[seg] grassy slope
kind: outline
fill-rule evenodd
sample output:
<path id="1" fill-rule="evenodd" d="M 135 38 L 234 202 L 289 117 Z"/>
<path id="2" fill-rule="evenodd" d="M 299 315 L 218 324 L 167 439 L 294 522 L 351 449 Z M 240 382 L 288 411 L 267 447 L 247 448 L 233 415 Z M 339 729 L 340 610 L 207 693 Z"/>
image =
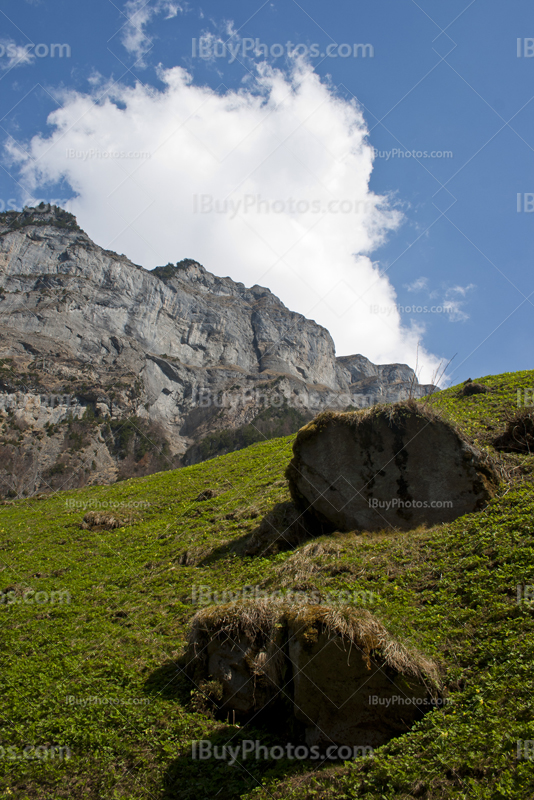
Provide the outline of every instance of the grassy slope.
<path id="1" fill-rule="evenodd" d="M 0 608 L 2 720 L 0 796 L 21 798 L 220 798 L 413 798 L 528 798 L 534 796 L 534 761 L 516 759 L 517 740 L 534 740 L 533 700 L 534 620 L 532 607 L 516 600 L 517 584 L 534 584 L 534 496 L 530 479 L 531 457 L 511 457 L 517 477 L 484 512 L 465 516 L 452 524 L 403 534 L 341 535 L 319 539 L 326 546 L 311 556 L 288 552 L 269 558 L 243 557 L 243 543 L 270 507 L 289 498 L 282 474 L 291 454 L 292 437 L 267 442 L 187 469 L 0 507 L 0 590 L 69 591 L 70 603 L 4 603 Z M 442 662 L 451 703 L 427 715 L 414 730 L 377 751 L 374 758 L 319 769 L 312 763 L 250 761 L 230 767 L 224 762 L 193 762 L 189 757 L 191 739 L 206 738 L 235 745 L 242 737 L 275 742 L 273 735 L 218 722 L 202 713 L 194 685 L 176 668 L 194 608 L 190 594 L 195 583 L 221 591 L 247 586 L 364 590 L 373 592 L 372 611 L 398 636 Z M 516 409 L 517 390 L 534 388 L 534 371 L 480 379 L 493 390 L 490 394 L 458 399 L 453 388 L 431 399 L 483 446 L 504 427 L 504 416 Z M 68 508 L 68 501 L 118 503 L 137 520 L 127 527 L 99 533 L 78 528 L 85 510 Z M 70 760 L 25 758 L 24 747 L 68 746 Z M 194 499 L 207 487 L 221 491 L 218 497 L 200 503 Z M 68 695 L 87 702 L 68 704 Z"/>

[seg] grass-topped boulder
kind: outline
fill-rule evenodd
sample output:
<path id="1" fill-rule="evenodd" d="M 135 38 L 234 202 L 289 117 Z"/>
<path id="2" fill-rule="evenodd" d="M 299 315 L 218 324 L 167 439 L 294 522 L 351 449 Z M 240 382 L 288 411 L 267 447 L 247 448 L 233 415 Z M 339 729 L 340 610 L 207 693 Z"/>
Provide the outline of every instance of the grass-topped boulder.
<path id="1" fill-rule="evenodd" d="M 215 687 L 216 693 L 208 691 L 221 712 L 233 711 L 245 718 L 268 706 L 280 692 L 280 687 L 284 672 L 284 663 L 282 643 L 277 626 L 279 610 L 276 606 L 265 603 L 240 606 L 232 603 L 202 609 L 193 617 L 186 660 L 186 669 L 200 688 L 207 686 Z"/>
<path id="2" fill-rule="evenodd" d="M 408 530 L 422 524 L 431 525 L 450 521 L 483 507 L 494 494 L 498 484 L 497 474 L 488 457 L 470 442 L 450 423 L 423 404 L 409 401 L 389 406 L 377 406 L 361 411 L 341 413 L 325 412 L 299 431 L 293 447 L 293 458 L 286 472 L 293 500 L 300 508 L 340 531 L 361 530 L 373 531 L 391 527 Z"/>
<path id="3" fill-rule="evenodd" d="M 307 745 L 326 749 L 333 744 L 362 748 L 374 748 L 407 731 L 414 722 L 434 707 L 439 685 L 438 670 L 433 662 L 398 642 L 369 611 L 348 606 L 334 606 L 266 601 L 255 603 L 238 603 L 209 607 L 198 612 L 193 619 L 187 656 L 187 669 L 197 685 L 206 688 L 221 713 L 236 712 L 244 719 L 268 710 L 287 726 L 299 729 Z"/>

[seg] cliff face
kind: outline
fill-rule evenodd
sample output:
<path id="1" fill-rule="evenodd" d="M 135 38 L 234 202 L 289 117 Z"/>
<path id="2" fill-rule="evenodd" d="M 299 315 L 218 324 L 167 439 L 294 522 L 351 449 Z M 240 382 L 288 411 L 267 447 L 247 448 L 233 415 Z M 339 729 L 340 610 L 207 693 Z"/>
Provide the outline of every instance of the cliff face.
<path id="1" fill-rule="evenodd" d="M 255 423 L 258 437 L 289 432 L 323 408 L 361 407 L 379 401 L 393 401 L 429 393 L 433 387 L 420 386 L 407 365 L 374 365 L 361 355 L 336 358 L 333 340 L 327 330 L 289 309 L 265 287 L 244 285 L 212 274 L 190 259 L 149 272 L 116 254 L 96 246 L 65 211 L 47 207 L 0 215 L 0 409 L 4 422 L 0 448 L 0 493 L 29 493 L 42 488 L 106 481 L 130 474 L 140 474 L 193 461 L 237 446 L 227 432 Z"/>

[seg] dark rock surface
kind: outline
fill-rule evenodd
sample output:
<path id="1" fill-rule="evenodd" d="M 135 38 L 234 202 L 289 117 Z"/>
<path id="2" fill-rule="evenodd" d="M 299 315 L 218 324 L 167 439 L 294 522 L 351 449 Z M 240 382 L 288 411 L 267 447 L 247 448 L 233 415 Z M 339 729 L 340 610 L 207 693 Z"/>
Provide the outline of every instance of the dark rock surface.
<path id="1" fill-rule="evenodd" d="M 326 411 L 299 432 L 293 448 L 294 455 L 287 471 L 293 501 L 304 511 L 310 512 L 340 531 L 398 528 L 408 530 L 422 524 L 430 525 L 451 521 L 464 514 L 480 509 L 493 495 L 498 484 L 497 475 L 484 455 L 461 437 L 451 425 L 433 414 L 422 405 L 411 402 L 383 408 L 379 406 L 367 411 L 338 414 Z"/>
<path id="2" fill-rule="evenodd" d="M 289 606 L 268 603 L 211 607 L 197 613 L 193 619 L 187 659 L 187 670 L 198 685 L 216 684 L 219 688 L 218 705 L 221 712 L 235 711 L 244 719 L 273 706 L 279 723 L 288 710 L 300 724 L 307 744 L 324 749 L 333 744 L 375 748 L 408 730 L 415 721 L 432 708 L 439 691 L 438 671 L 433 663 L 394 640 L 368 611 L 307 604 Z"/>

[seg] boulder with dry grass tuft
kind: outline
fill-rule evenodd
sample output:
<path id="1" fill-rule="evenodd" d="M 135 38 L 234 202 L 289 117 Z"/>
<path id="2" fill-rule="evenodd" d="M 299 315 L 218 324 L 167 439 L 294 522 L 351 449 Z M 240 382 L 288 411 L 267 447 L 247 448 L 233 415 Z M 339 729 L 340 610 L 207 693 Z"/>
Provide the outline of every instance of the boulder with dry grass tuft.
<path id="1" fill-rule="evenodd" d="M 417 653 L 409 650 L 389 635 L 385 628 L 367 611 L 319 606 L 299 608 L 287 615 L 289 651 L 293 674 L 295 717 L 306 726 L 306 743 L 311 746 L 327 747 L 332 744 L 375 748 L 408 730 L 415 721 L 432 708 L 437 697 L 438 673 L 435 663 Z"/>
<path id="2" fill-rule="evenodd" d="M 467 397 L 472 396 L 478 394 L 484 394 L 490 391 L 488 387 L 482 384 L 474 382 L 469 378 L 464 384 L 462 388 L 458 393 L 458 397 Z"/>
<path id="3" fill-rule="evenodd" d="M 232 604 L 209 607 L 198 612 L 193 618 L 186 658 L 188 671 L 197 683 L 208 678 L 220 682 L 222 689 L 216 704 L 221 711 L 231 710 L 246 716 L 266 707 L 279 693 L 279 684 L 283 673 L 284 661 L 277 629 L 278 609 L 266 603 L 243 605 Z"/>
<path id="4" fill-rule="evenodd" d="M 462 515 L 481 509 L 494 494 L 498 485 L 498 475 L 490 459 L 458 432 L 452 424 L 434 413 L 428 406 L 411 401 L 388 406 L 375 406 L 367 410 L 345 413 L 325 412 L 299 431 L 293 447 L 294 454 L 286 473 L 293 501 L 304 513 L 313 513 L 320 522 L 340 531 L 361 530 L 375 531 L 387 528 L 409 530 L 423 524 L 432 525 L 451 521 Z"/>
<path id="5" fill-rule="evenodd" d="M 439 673 L 435 663 L 392 638 L 382 624 L 367 611 L 347 606 L 304 605 L 291 606 L 283 602 L 264 601 L 252 604 L 240 603 L 209 607 L 197 613 L 193 619 L 187 656 L 188 670 L 196 681 L 215 681 L 221 688 L 219 710 L 223 712 L 234 711 L 246 718 L 285 698 L 284 712 L 303 726 L 308 745 L 328 746 L 332 744 L 368 747 L 376 747 L 405 731 L 426 711 L 431 710 L 439 692 Z"/>

